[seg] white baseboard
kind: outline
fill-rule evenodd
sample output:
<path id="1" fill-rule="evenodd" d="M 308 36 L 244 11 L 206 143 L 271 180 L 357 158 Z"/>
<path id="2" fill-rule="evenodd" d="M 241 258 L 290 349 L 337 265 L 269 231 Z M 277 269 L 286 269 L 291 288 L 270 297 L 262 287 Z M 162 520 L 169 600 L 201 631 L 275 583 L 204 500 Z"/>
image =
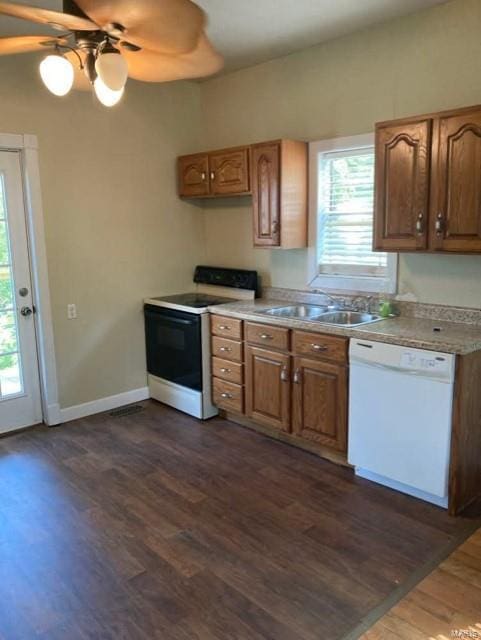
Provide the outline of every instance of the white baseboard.
<path id="1" fill-rule="evenodd" d="M 54 426 L 60 424 L 62 420 L 60 405 L 58 404 L 51 404 L 46 407 L 44 414 L 44 422 L 49 426 Z"/>
<path id="2" fill-rule="evenodd" d="M 60 414 L 61 422 L 63 423 L 117 408 L 126 405 L 148 399 L 150 396 L 148 387 L 143 387 L 108 397 L 103 398 L 86 403 L 61 409 Z"/>

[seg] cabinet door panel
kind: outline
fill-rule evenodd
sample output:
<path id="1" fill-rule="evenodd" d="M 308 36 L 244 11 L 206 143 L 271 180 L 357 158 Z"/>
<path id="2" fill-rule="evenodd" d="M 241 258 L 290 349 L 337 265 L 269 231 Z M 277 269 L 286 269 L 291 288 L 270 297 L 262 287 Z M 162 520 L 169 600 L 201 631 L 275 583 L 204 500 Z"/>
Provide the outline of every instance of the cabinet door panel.
<path id="1" fill-rule="evenodd" d="M 338 365 L 301 358 L 294 358 L 293 388 L 293 432 L 300 437 L 337 450 L 343 452 L 347 451 L 347 372 L 346 368 Z"/>
<path id="2" fill-rule="evenodd" d="M 209 162 L 211 185 L 211 193 L 217 195 L 227 195 L 249 193 L 249 150 L 246 146 L 245 148 L 211 153 L 209 156 Z"/>
<path id="3" fill-rule="evenodd" d="M 433 248 L 450 251 L 471 252 L 481 252 L 481 110 L 472 113 L 440 118 L 439 125 L 438 164 L 435 179 L 437 195 L 436 207 L 432 213 L 432 228 Z"/>
<path id="4" fill-rule="evenodd" d="M 255 420 L 272 427 L 286 431 L 290 430 L 290 359 L 288 355 L 272 352 L 254 347 L 246 346 L 246 412 L 248 416 Z"/>
<path id="5" fill-rule="evenodd" d="M 252 176 L 251 180 L 253 199 L 254 231 L 254 246 L 280 246 L 280 148 L 280 144 L 253 145 L 252 152 Z"/>
<path id="6" fill-rule="evenodd" d="M 432 119 L 426 119 L 421 121 L 396 125 L 379 125 L 376 130 L 376 158 L 375 232 L 374 245 L 375 249 L 391 251 L 425 249 L 427 245 L 428 217 Z"/>
<path id="7" fill-rule="evenodd" d="M 178 158 L 178 181 L 179 195 L 186 197 L 209 195 L 208 158 L 207 154 L 196 154 L 194 155 L 183 156 Z"/>

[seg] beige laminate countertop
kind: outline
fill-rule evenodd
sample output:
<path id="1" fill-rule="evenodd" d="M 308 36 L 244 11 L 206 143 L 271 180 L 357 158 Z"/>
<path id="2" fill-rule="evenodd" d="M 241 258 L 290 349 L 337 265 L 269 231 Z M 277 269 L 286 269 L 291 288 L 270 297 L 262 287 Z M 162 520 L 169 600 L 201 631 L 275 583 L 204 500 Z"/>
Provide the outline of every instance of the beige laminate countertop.
<path id="1" fill-rule="evenodd" d="M 401 317 L 391 318 L 362 326 L 363 327 L 347 328 L 296 319 L 267 316 L 259 313 L 263 310 L 295 304 L 291 302 L 259 299 L 255 301 L 241 301 L 208 307 L 211 313 L 252 321 L 321 333 L 376 341 L 423 349 L 442 352 L 464 355 L 481 350 L 481 328 L 467 324 L 407 317 Z"/>

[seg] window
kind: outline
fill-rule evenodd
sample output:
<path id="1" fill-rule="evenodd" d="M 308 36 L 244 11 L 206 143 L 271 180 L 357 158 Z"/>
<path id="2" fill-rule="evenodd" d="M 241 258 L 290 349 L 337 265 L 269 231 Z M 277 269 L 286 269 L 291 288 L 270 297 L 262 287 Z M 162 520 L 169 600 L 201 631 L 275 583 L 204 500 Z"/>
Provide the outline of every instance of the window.
<path id="1" fill-rule="evenodd" d="M 374 183 L 374 156 L 373 135 L 317 142 L 310 145 L 311 177 L 311 239 L 310 243 L 311 285 L 334 289 L 347 289 L 355 291 L 374 291 L 395 292 L 397 256 L 372 251 Z"/>

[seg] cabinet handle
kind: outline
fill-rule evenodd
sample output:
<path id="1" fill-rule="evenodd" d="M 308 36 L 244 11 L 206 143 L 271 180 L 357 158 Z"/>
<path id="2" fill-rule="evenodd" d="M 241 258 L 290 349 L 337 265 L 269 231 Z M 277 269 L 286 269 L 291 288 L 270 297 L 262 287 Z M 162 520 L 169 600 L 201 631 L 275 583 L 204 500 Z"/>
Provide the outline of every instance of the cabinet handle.
<path id="1" fill-rule="evenodd" d="M 273 221 L 271 225 L 272 234 L 273 233 L 277 233 L 279 228 L 279 224 L 278 221 Z"/>
<path id="2" fill-rule="evenodd" d="M 203 172 L 201 174 L 201 180 L 204 181 L 206 180 L 206 174 L 207 173 Z"/>
<path id="3" fill-rule="evenodd" d="M 289 380 L 289 375 L 286 364 L 282 368 L 280 377 L 282 382 L 288 382 Z"/>
<path id="4" fill-rule="evenodd" d="M 221 352 L 230 352 L 233 350 L 229 347 L 220 347 L 219 350 Z"/>
<path id="5" fill-rule="evenodd" d="M 422 235 L 424 231 L 424 224 L 423 215 L 424 214 L 420 213 L 417 218 L 416 225 L 416 230 L 418 234 L 418 235 Z"/>
<path id="6" fill-rule="evenodd" d="M 233 395 L 227 392 L 224 392 L 220 394 L 222 399 L 232 399 L 233 397 Z"/>
<path id="7" fill-rule="evenodd" d="M 263 340 L 272 340 L 273 338 L 273 336 L 269 334 L 263 333 L 261 334 L 259 334 L 259 338 Z"/>
<path id="8" fill-rule="evenodd" d="M 220 372 L 223 373 L 229 373 L 232 371 L 228 368 L 220 368 Z"/>
<path id="9" fill-rule="evenodd" d="M 219 325 L 219 330 L 226 331 L 230 331 L 231 329 L 231 327 L 227 325 Z"/>
<path id="10" fill-rule="evenodd" d="M 310 346 L 314 351 L 323 352 L 328 350 L 328 348 L 327 346 L 314 343 L 313 342 Z"/>
<path id="11" fill-rule="evenodd" d="M 435 226 L 436 233 L 439 237 L 440 236 L 442 235 L 444 226 L 443 215 L 440 211 L 437 216 Z"/>
<path id="12" fill-rule="evenodd" d="M 300 384 L 301 380 L 301 374 L 300 369 L 296 369 L 293 376 L 293 382 L 296 384 Z"/>
<path id="13" fill-rule="evenodd" d="M 214 181 L 215 179 L 215 174 L 213 171 L 210 173 L 210 177 L 211 181 Z"/>

